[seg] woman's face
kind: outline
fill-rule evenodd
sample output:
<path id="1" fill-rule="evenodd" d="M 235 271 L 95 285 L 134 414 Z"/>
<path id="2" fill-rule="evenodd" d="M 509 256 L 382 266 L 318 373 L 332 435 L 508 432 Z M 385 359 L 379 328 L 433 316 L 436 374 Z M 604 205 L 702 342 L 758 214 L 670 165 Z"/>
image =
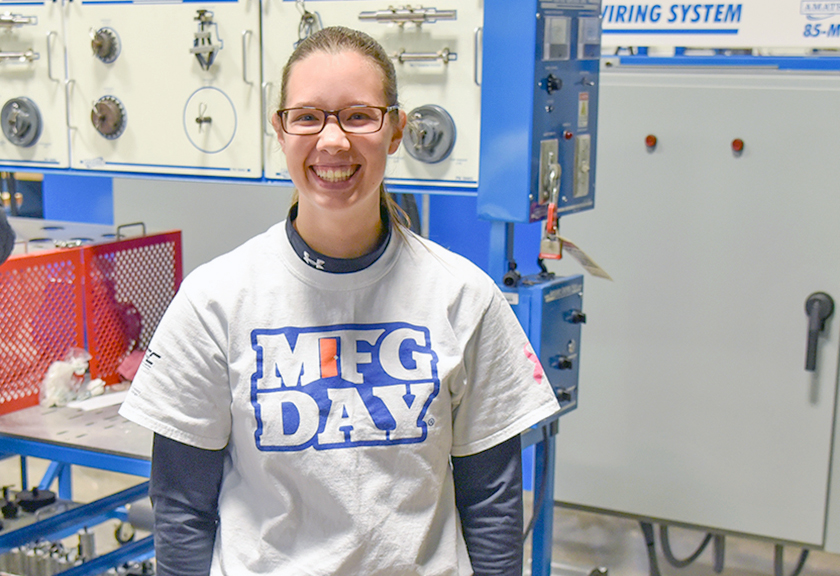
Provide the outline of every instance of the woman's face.
<path id="1" fill-rule="evenodd" d="M 395 122 L 391 114 L 386 115 L 382 129 L 372 134 L 347 134 L 339 127 L 336 116 L 329 116 L 322 131 L 314 135 L 293 135 L 285 133 L 276 114 L 272 118 L 291 178 L 299 193 L 301 206 L 309 204 L 322 210 L 340 210 L 349 208 L 379 211 L 379 186 L 383 179 L 387 157 L 399 148 L 406 115 L 400 110 L 399 122 Z M 371 60 L 355 51 L 344 51 L 337 54 L 316 52 L 293 64 L 288 80 L 284 108 L 309 106 L 326 110 L 335 110 L 354 105 L 386 106 L 382 73 Z"/>

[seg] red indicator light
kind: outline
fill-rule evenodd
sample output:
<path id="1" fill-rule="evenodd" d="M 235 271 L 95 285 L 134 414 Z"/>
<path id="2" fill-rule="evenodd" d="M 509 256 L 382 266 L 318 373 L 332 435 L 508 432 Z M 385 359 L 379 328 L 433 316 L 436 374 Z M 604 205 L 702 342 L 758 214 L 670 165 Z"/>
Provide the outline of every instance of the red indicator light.
<path id="1" fill-rule="evenodd" d="M 573 138 L 574 134 L 571 132 L 567 130 L 568 131 L 564 131 L 563 136 L 566 140 L 570 140 Z"/>
<path id="2" fill-rule="evenodd" d="M 645 144 L 647 148 L 652 149 L 656 147 L 657 143 L 657 137 L 653 135 L 648 135 L 645 139 Z"/>
<path id="3" fill-rule="evenodd" d="M 731 146 L 733 151 L 737 153 L 739 153 L 743 151 L 745 145 L 743 140 L 739 138 L 735 138 L 732 142 Z"/>

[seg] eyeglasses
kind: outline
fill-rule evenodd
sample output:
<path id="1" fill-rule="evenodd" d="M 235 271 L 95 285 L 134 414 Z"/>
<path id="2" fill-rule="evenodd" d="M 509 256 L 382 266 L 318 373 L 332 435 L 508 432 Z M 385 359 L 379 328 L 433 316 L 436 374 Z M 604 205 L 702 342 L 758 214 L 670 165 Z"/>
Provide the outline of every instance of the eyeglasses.
<path id="1" fill-rule="evenodd" d="M 320 133 L 324 129 L 328 116 L 335 116 L 341 129 L 346 133 L 355 134 L 368 134 L 377 132 L 382 128 L 385 115 L 390 112 L 399 109 L 395 106 L 352 106 L 337 110 L 324 110 L 312 107 L 299 107 L 278 110 L 282 128 L 286 133 L 294 135 L 312 135 Z"/>

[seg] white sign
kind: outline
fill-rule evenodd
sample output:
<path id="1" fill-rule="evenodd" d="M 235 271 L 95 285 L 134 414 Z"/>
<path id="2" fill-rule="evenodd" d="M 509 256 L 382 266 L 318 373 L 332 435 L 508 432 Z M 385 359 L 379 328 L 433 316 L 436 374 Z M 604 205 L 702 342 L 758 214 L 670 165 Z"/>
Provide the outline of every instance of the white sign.
<path id="1" fill-rule="evenodd" d="M 782 0 L 743 0 L 739 2 L 707 2 L 703 3 L 668 1 L 639 2 L 604 0 L 602 7 L 603 46 L 691 47 L 708 48 L 840 48 L 840 1 Z"/>

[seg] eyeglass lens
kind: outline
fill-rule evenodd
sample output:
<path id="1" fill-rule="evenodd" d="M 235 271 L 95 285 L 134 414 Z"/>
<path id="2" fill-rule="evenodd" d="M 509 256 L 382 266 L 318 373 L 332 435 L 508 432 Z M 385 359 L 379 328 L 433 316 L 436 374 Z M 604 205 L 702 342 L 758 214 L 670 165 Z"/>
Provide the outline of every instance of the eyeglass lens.
<path id="1" fill-rule="evenodd" d="M 383 123 L 383 113 L 381 109 L 373 107 L 348 107 L 329 114 L 323 110 L 312 108 L 299 108 L 287 109 L 284 113 L 284 124 L 287 131 L 293 134 L 312 134 L 320 132 L 325 124 L 327 116 L 333 114 L 337 115 L 340 127 L 347 133 L 369 133 L 378 131 Z"/>

